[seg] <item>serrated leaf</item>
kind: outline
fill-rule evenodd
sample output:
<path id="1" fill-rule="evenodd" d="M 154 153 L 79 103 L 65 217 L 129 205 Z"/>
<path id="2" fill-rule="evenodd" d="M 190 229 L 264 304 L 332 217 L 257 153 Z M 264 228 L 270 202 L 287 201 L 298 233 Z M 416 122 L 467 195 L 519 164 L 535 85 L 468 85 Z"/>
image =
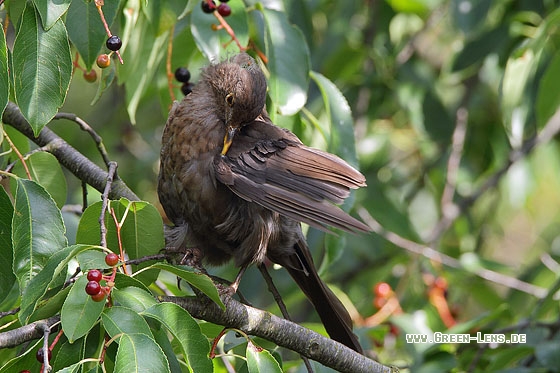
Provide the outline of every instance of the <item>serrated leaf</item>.
<path id="1" fill-rule="evenodd" d="M 69 85 L 72 71 L 72 59 L 65 26 L 60 18 L 47 32 L 40 24 L 38 15 L 33 6 L 28 5 L 23 14 L 20 27 L 14 42 L 13 53 L 14 90 L 15 100 L 24 116 L 28 121 L 36 135 L 52 119 L 64 102 Z"/>
<path id="2" fill-rule="evenodd" d="M 261 10 L 264 17 L 265 31 L 266 55 L 268 59 L 268 68 L 270 72 L 269 85 L 269 95 L 276 106 L 281 115 L 291 115 L 296 113 L 306 104 L 310 68 L 309 53 L 305 38 L 300 30 L 289 22 L 286 13 L 268 9 Z"/>
<path id="3" fill-rule="evenodd" d="M 70 3 L 73 1 L 69 0 L 47 1 L 43 0 L 32 0 L 40 15 L 42 23 L 42 27 L 46 30 L 49 30 L 60 18 L 66 11 L 70 5 Z"/>
<path id="4" fill-rule="evenodd" d="M 0 263 L 4 263 L 8 264 L 13 262 L 13 251 L 11 235 L 12 229 L 12 220 L 14 208 L 10 199 L 3 187 L 0 186 L 0 248 Z M 11 265 L 0 265 L 0 299 L 5 299 L 10 292 L 16 280 L 16 276 L 13 272 Z"/>
<path id="5" fill-rule="evenodd" d="M 61 318 L 62 328 L 66 336 L 71 343 L 80 338 L 89 332 L 98 320 L 105 306 L 105 302 L 95 302 L 85 291 L 85 287 L 88 281 L 86 276 L 80 276 L 73 285 L 63 306 L 61 312 Z"/>
<path id="6" fill-rule="evenodd" d="M 167 271 L 174 274 L 187 282 L 201 291 L 212 300 L 216 303 L 223 309 L 225 309 L 225 305 L 223 303 L 220 298 L 216 287 L 210 278 L 206 275 L 201 273 L 197 273 L 190 270 L 181 269 L 181 268 L 164 263 L 157 263 L 150 266 L 152 267 Z"/>
<path id="7" fill-rule="evenodd" d="M 145 319 L 135 311 L 126 307 L 114 306 L 104 310 L 101 316 L 104 328 L 112 339 L 119 334 L 124 334 L 141 333 L 153 338 L 153 336 L 149 326 Z"/>
<path id="8" fill-rule="evenodd" d="M 212 25 L 218 23 L 217 19 L 211 14 L 204 13 L 201 8 L 200 2 L 193 2 L 191 17 L 191 33 L 198 48 L 209 61 L 216 63 L 222 61 L 236 53 L 240 52 L 239 48 L 224 29 L 216 31 L 212 30 Z M 246 47 L 249 41 L 247 18 L 245 6 L 242 1 L 233 1 L 228 4 L 231 8 L 231 15 L 227 17 L 227 22 L 235 32 L 235 34 L 242 47 Z"/>
<path id="9" fill-rule="evenodd" d="M 175 338 L 180 345 L 185 358 L 194 372 L 213 372 L 213 367 L 212 362 L 209 358 L 210 347 L 207 338 L 201 332 L 199 325 L 190 315 L 187 311 L 175 304 L 171 303 L 159 303 L 142 312 L 143 316 L 152 318 L 160 322 Z"/>
<path id="10" fill-rule="evenodd" d="M 169 372 L 169 366 L 167 359 L 160 346 L 151 338 L 143 334 L 134 333 L 136 334 L 125 334 L 120 338 L 115 363 L 115 372 L 158 372 L 162 373 Z"/>
<path id="11" fill-rule="evenodd" d="M 30 155 L 26 160 L 27 166 L 31 175 L 31 179 L 41 185 L 51 196 L 55 201 L 60 209 L 66 203 L 67 195 L 67 186 L 65 177 L 59 162 L 53 155 L 47 152 L 37 152 Z M 12 171 L 15 174 L 21 177 L 27 177 L 25 168 L 21 162 L 17 162 Z M 15 186 L 15 179 L 11 184 Z"/>
<path id="12" fill-rule="evenodd" d="M 43 268 L 51 256 L 68 245 L 65 233 L 65 229 L 61 214 L 54 201 L 46 191 L 39 185 L 32 181 L 24 179 L 17 179 L 17 185 L 12 226 L 12 239 L 14 251 L 13 269 L 20 285 L 20 291 L 24 291 L 28 284 Z"/>
<path id="13" fill-rule="evenodd" d="M 10 82 L 9 78 L 8 61 L 8 52 L 4 33 L 3 28 L 0 28 L 0 47 L 0 118 L 4 110 L 7 105 L 9 98 L 9 86 Z M 2 141 L 2 136 L 0 133 L 0 144 Z"/>
<path id="14" fill-rule="evenodd" d="M 78 51 L 83 60 L 87 70 L 91 70 L 107 39 L 107 35 L 94 1 L 72 1 L 66 18 L 66 23 L 69 38 Z M 112 1 L 106 1 L 102 9 L 108 25 L 112 24 L 117 14 L 121 1 L 114 0 Z"/>
<path id="15" fill-rule="evenodd" d="M 18 315 L 22 324 L 25 324 L 37 307 L 40 300 L 52 286 L 59 275 L 63 275 L 67 268 L 68 262 L 81 252 L 92 248 L 88 245 L 74 245 L 59 250 L 50 257 L 41 271 L 34 277 L 30 280 L 28 285 L 22 293 L 21 309 Z"/>
<path id="16" fill-rule="evenodd" d="M 272 373 L 276 372 L 281 373 L 282 369 L 276 360 L 270 353 L 268 350 L 255 346 L 251 341 L 247 345 L 246 353 L 247 361 L 247 365 L 249 373 L 269 372 Z"/>

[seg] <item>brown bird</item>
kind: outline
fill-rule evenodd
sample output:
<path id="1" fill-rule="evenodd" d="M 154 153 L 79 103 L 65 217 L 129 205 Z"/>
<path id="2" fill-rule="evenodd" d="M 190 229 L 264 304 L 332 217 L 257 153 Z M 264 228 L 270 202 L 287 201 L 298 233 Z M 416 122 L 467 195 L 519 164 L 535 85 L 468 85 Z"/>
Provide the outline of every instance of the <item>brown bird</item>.
<path id="1" fill-rule="evenodd" d="M 159 198 L 168 218 L 176 225 L 168 247 L 197 247 L 206 263 L 213 265 L 223 264 L 232 258 L 241 271 L 251 264 L 260 264 L 267 258 L 287 269 L 290 274 L 315 307 L 329 335 L 334 339 L 357 351 L 362 352 L 358 339 L 352 331 L 352 321 L 344 306 L 319 277 L 301 229 L 300 221 L 326 231 L 330 226 L 349 232 L 369 231 L 368 226 L 347 214 L 334 204 L 341 204 L 351 190 L 365 185 L 365 177 L 337 156 L 305 146 L 294 134 L 273 124 L 266 113 L 265 106 L 267 85 L 263 72 L 249 55 L 242 53 L 226 61 L 205 67 L 198 85 L 179 103 L 174 103 L 163 133 L 158 191 Z"/>

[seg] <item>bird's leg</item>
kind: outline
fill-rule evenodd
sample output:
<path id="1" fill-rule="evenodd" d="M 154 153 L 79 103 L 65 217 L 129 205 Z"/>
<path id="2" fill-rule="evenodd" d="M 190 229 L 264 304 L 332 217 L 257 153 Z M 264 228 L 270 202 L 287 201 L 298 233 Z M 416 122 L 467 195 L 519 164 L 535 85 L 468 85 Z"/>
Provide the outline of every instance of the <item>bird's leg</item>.
<path id="1" fill-rule="evenodd" d="M 237 275 L 234 281 L 231 283 L 230 288 L 231 294 L 235 294 L 237 291 L 242 277 L 246 270 L 248 266 L 247 265 L 243 265 Z"/>
<path id="2" fill-rule="evenodd" d="M 292 321 L 290 317 L 285 304 L 278 290 L 274 284 L 272 278 L 269 273 L 265 265 L 262 263 L 257 266 L 266 282 L 269 290 L 272 294 L 283 316 L 287 320 Z M 302 355 L 300 355 L 308 372 L 313 373 L 313 369 L 310 363 L 308 358 Z"/>

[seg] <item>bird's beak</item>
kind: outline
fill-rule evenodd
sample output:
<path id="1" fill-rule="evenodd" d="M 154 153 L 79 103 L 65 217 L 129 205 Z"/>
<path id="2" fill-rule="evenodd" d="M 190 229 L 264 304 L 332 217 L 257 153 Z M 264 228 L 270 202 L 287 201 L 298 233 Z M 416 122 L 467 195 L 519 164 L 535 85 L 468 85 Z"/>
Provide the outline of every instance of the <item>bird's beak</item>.
<path id="1" fill-rule="evenodd" d="M 224 137 L 224 141 L 223 148 L 221 154 L 221 155 L 225 155 L 230 147 L 232 143 L 233 139 L 235 135 L 238 130 L 238 127 L 234 127 L 230 125 L 230 126 L 227 127 L 226 133 Z"/>

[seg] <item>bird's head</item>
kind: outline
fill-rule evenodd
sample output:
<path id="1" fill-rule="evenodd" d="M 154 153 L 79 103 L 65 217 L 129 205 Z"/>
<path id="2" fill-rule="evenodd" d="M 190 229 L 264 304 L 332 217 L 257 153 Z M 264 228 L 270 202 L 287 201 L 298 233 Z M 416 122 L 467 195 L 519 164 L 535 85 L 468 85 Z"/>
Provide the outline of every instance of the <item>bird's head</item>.
<path id="1" fill-rule="evenodd" d="M 236 133 L 245 125 L 253 121 L 265 108 L 267 84 L 264 74 L 254 59 L 245 53 L 241 53 L 224 62 L 208 67 L 205 72 L 205 77 L 212 87 L 216 106 L 224 123 L 226 131 L 222 155 L 225 155 Z"/>

